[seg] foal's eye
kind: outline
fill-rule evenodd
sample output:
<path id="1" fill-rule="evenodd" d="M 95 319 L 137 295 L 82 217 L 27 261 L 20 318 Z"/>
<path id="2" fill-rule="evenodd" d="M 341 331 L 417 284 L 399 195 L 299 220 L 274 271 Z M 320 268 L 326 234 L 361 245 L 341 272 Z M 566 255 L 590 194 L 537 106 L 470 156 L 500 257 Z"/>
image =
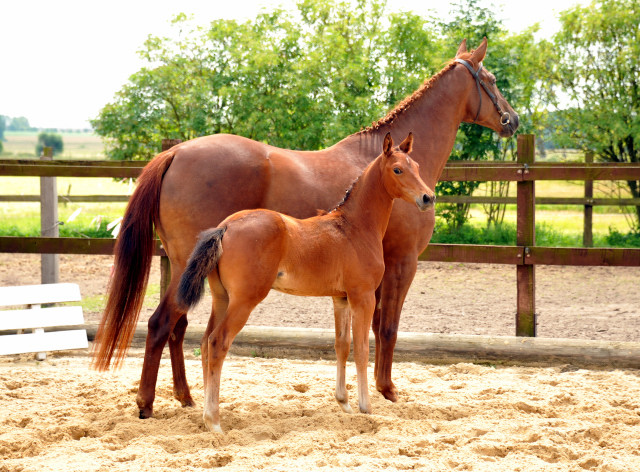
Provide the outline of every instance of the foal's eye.
<path id="1" fill-rule="evenodd" d="M 394 168 L 393 170 L 396 175 L 400 175 L 404 172 L 399 168 Z"/>

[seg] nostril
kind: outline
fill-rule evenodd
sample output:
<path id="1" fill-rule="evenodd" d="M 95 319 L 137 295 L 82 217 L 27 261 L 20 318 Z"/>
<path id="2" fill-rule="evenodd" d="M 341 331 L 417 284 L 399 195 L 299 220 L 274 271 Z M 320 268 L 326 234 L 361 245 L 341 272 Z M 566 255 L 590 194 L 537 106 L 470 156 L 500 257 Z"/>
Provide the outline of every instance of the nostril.
<path id="1" fill-rule="evenodd" d="M 425 194 L 424 193 L 422 199 L 424 204 L 428 204 L 436 202 L 435 201 L 435 196 L 431 197 L 429 195 Z"/>

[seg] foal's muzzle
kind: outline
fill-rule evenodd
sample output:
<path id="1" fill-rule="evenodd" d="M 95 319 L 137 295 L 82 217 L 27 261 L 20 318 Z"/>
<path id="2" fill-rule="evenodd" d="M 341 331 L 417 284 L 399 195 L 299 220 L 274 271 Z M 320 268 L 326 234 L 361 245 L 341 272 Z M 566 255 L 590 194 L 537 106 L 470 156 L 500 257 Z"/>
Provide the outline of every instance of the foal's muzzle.
<path id="1" fill-rule="evenodd" d="M 416 203 L 420 211 L 425 211 L 430 208 L 434 205 L 436 200 L 436 196 L 434 195 L 430 196 L 427 194 L 423 194 L 422 196 L 416 199 Z"/>

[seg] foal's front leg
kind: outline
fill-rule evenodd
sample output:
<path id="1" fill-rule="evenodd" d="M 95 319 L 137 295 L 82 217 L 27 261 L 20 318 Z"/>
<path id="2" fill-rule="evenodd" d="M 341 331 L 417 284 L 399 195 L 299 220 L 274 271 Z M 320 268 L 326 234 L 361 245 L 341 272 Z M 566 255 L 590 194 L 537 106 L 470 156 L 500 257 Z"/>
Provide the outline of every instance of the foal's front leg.
<path id="1" fill-rule="evenodd" d="M 349 305 L 352 316 L 352 326 L 354 346 L 354 359 L 356 364 L 358 388 L 359 409 L 363 413 L 371 413 L 371 407 L 369 397 L 367 375 L 367 369 L 369 358 L 369 333 L 375 305 L 375 291 L 353 294 L 348 294 Z"/>
<path id="2" fill-rule="evenodd" d="M 335 332 L 336 336 L 335 343 L 335 347 L 337 359 L 337 372 L 335 397 L 342 410 L 347 413 L 353 413 L 348 401 L 348 393 L 346 387 L 346 362 L 349 355 L 351 338 L 350 337 L 351 316 L 347 299 L 342 297 L 333 297 L 335 324 Z"/>

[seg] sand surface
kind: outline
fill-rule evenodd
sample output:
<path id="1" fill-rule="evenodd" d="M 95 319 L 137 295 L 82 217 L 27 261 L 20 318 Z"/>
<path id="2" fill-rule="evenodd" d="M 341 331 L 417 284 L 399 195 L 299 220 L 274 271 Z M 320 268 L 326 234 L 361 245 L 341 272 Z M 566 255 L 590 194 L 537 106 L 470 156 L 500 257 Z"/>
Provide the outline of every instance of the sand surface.
<path id="1" fill-rule="evenodd" d="M 571 367 L 498 367 L 462 363 L 444 366 L 397 363 L 394 371 L 401 399 L 393 405 L 371 389 L 373 415 L 343 414 L 333 398 L 335 367 L 333 362 L 231 357 L 225 362 L 221 393 L 221 419 L 224 435 L 206 432 L 202 420 L 202 377 L 199 359 L 187 358 L 187 371 L 197 406 L 183 409 L 173 398 L 168 360 L 160 368 L 154 419 L 138 420 L 135 400 L 142 358 L 129 357 L 122 370 L 101 374 L 89 369 L 87 357 L 50 357 L 41 364 L 26 355 L 0 358 L 0 472 L 79 471 L 195 471 L 217 469 L 233 471 L 264 470 L 293 471 L 373 470 L 564 471 L 640 471 L 640 370 L 581 370 Z M 352 407 L 356 407 L 355 367 L 349 362 L 347 374 Z"/>

